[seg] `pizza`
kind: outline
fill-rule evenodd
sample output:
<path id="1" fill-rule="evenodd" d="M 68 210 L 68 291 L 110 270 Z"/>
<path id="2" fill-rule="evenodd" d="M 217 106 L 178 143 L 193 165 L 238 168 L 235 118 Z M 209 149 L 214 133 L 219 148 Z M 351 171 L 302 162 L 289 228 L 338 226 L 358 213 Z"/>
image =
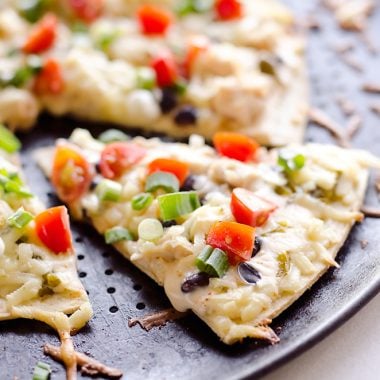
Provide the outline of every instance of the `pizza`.
<path id="1" fill-rule="evenodd" d="M 259 143 L 272 146 L 301 142 L 306 124 L 308 87 L 306 75 L 303 38 L 296 30 L 292 14 L 275 0 L 243 0 L 188 1 L 158 0 L 154 1 L 100 0 L 78 2 L 70 0 L 20 2 L 11 0 L 2 1 L 0 8 L 0 121 L 12 128 L 28 128 L 33 125 L 41 112 L 47 111 L 54 115 L 69 115 L 82 119 L 112 123 L 182 137 L 197 133 L 209 139 L 218 131 L 238 132 L 254 137 Z"/>
<path id="2" fill-rule="evenodd" d="M 70 374 L 76 371 L 76 358 L 70 335 L 81 329 L 92 316 L 92 309 L 86 292 L 77 275 L 76 260 L 72 243 L 67 209 L 63 206 L 46 209 L 25 185 L 18 158 L 15 152 L 19 145 L 18 141 L 6 130 L 0 126 L 0 321 L 22 318 L 38 320 L 47 324 L 57 331 L 62 342 L 61 354 Z"/>
<path id="3" fill-rule="evenodd" d="M 248 337 L 262 339 L 273 343 L 280 340 L 269 325 L 272 320 L 310 288 L 330 266 L 339 266 L 334 258 L 345 241 L 353 224 L 364 219 L 360 209 L 366 189 L 369 166 L 380 168 L 380 160 L 366 152 L 319 144 L 291 145 L 278 149 L 265 149 L 246 136 L 234 133 L 219 132 L 213 137 L 214 148 L 205 144 L 204 138 L 197 135 L 191 136 L 188 144 L 138 137 L 127 140 L 125 135 L 111 130 L 94 139 L 87 130 L 76 129 L 69 139 L 59 139 L 55 147 L 44 148 L 36 153 L 36 158 L 55 188 L 58 195 L 76 217 L 88 220 L 105 239 L 136 266 L 163 287 L 174 308 L 179 311 L 191 310 L 209 325 L 225 344 L 231 344 Z"/>

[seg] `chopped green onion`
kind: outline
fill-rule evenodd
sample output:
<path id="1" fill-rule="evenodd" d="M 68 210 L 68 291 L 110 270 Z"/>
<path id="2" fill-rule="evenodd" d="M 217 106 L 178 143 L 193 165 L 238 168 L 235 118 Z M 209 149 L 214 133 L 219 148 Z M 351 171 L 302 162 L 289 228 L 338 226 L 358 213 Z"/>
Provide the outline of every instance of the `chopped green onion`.
<path id="1" fill-rule="evenodd" d="M 105 131 L 98 136 L 98 140 L 106 144 L 114 142 L 123 141 L 129 140 L 129 136 L 123 132 L 119 130 L 115 129 L 110 129 Z"/>
<path id="2" fill-rule="evenodd" d="M 50 287 L 52 288 L 56 287 L 61 284 L 61 281 L 59 277 L 54 273 L 51 272 L 44 275 L 43 274 L 44 283 Z"/>
<path id="3" fill-rule="evenodd" d="M 278 158 L 278 165 L 282 168 L 285 173 L 289 174 L 293 172 L 301 170 L 304 167 L 306 160 L 305 156 L 301 154 L 291 155 L 290 155 L 286 153 L 280 153 L 279 157 Z"/>
<path id="4" fill-rule="evenodd" d="M 0 149 L 4 150 L 8 153 L 13 153 L 17 151 L 21 148 L 21 143 L 4 125 L 0 124 Z"/>
<path id="5" fill-rule="evenodd" d="M 43 66 L 42 61 L 40 57 L 36 55 L 32 55 L 27 58 L 26 65 L 17 69 L 14 73 L 13 76 L 6 80 L 3 80 L 3 85 L 8 85 L 16 87 L 21 87 L 25 85 L 30 79 L 40 72 Z"/>
<path id="6" fill-rule="evenodd" d="M 108 244 L 112 244 L 125 240 L 134 240 L 133 236 L 128 229 L 125 228 L 120 226 L 117 226 L 107 230 L 104 235 L 106 243 Z"/>
<path id="7" fill-rule="evenodd" d="M 137 87 L 142 89 L 151 90 L 156 87 L 156 76 L 154 70 L 148 67 L 142 67 L 136 70 L 136 77 Z"/>
<path id="8" fill-rule="evenodd" d="M 23 208 L 19 208 L 18 210 L 7 219 L 9 226 L 21 229 L 31 222 L 34 218 L 32 214 L 24 210 Z"/>
<path id="9" fill-rule="evenodd" d="M 95 189 L 95 191 L 98 197 L 101 201 L 108 201 L 115 202 L 119 201 L 121 196 L 122 190 L 122 185 L 117 182 L 111 180 L 105 179 L 99 183 Z"/>
<path id="10" fill-rule="evenodd" d="M 217 277 L 222 278 L 227 271 L 229 267 L 228 257 L 226 253 L 218 248 L 214 249 L 210 246 L 206 246 L 197 258 L 196 261 L 196 265 L 199 270 L 208 274 L 212 277 Z"/>
<path id="11" fill-rule="evenodd" d="M 49 364 L 42 362 L 38 362 L 34 369 L 33 376 L 32 380 L 47 380 L 49 377 L 51 372 L 51 368 Z"/>
<path id="12" fill-rule="evenodd" d="M 157 240 L 163 236 L 164 232 L 163 226 L 159 220 L 151 218 L 143 220 L 139 225 L 138 228 L 138 235 L 141 239 L 149 241 L 153 241 Z"/>
<path id="13" fill-rule="evenodd" d="M 107 51 L 111 45 L 117 38 L 119 35 L 119 31 L 115 30 L 108 30 L 106 31 L 101 31 L 96 37 L 96 42 L 95 40 L 96 47 L 103 51 Z"/>
<path id="14" fill-rule="evenodd" d="M 24 187 L 15 181 L 11 180 L 10 180 L 4 185 L 4 189 L 6 193 L 12 193 L 22 198 L 29 198 L 34 196 Z"/>
<path id="15" fill-rule="evenodd" d="M 192 13 L 202 13 L 206 12 L 210 10 L 213 4 L 213 0 L 182 0 L 178 6 L 177 7 L 176 11 L 179 16 L 185 16 Z"/>
<path id="16" fill-rule="evenodd" d="M 181 216 L 188 215 L 201 206 L 197 193 L 193 191 L 188 192 L 180 192 L 169 194 L 162 195 L 158 197 L 158 201 L 159 205 L 161 219 L 164 221 L 174 220 Z"/>
<path id="17" fill-rule="evenodd" d="M 187 89 L 187 85 L 186 81 L 182 80 L 178 80 L 174 85 L 174 88 L 176 92 L 180 95 L 184 95 L 186 93 Z"/>
<path id="18" fill-rule="evenodd" d="M 40 19 L 45 11 L 48 1 L 44 0 L 19 0 L 18 3 L 18 8 L 22 16 L 28 21 L 32 23 L 34 23 Z"/>
<path id="19" fill-rule="evenodd" d="M 148 176 L 146 181 L 145 188 L 145 192 L 154 192 L 160 189 L 164 190 L 165 192 L 170 193 L 178 192 L 180 187 L 179 180 L 174 174 L 166 172 L 158 171 Z"/>
<path id="20" fill-rule="evenodd" d="M 132 198 L 131 205 L 133 210 L 140 211 L 145 209 L 148 207 L 149 207 L 153 200 L 153 198 L 152 194 L 148 193 L 142 193 L 137 195 Z"/>
<path id="21" fill-rule="evenodd" d="M 75 21 L 75 22 L 71 24 L 71 29 L 74 33 L 81 34 L 88 33 L 88 25 L 83 22 L 79 21 Z"/>

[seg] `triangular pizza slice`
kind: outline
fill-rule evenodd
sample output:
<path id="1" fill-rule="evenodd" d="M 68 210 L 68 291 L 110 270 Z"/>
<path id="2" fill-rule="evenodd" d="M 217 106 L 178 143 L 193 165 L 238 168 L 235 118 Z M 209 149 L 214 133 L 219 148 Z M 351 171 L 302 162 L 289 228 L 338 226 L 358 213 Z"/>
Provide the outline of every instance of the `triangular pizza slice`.
<path id="1" fill-rule="evenodd" d="M 73 380 L 77 365 L 75 352 L 69 335 L 76 332 L 84 326 L 92 316 L 92 308 L 85 290 L 77 275 L 76 260 L 72 244 L 68 213 L 66 207 L 62 206 L 46 209 L 25 185 L 18 158 L 15 152 L 20 144 L 4 127 L 0 126 L 0 321 L 21 318 L 34 319 L 44 322 L 57 331 L 62 342 L 61 353 L 62 358 Z"/>
<path id="2" fill-rule="evenodd" d="M 77 217 L 87 217 L 108 243 L 113 245 L 135 265 L 162 286 L 175 309 L 182 312 L 190 309 L 208 324 L 225 343 L 230 344 L 249 336 L 275 342 L 279 339 L 269 325 L 270 321 L 302 295 L 330 266 L 337 266 L 335 256 L 344 243 L 353 224 L 362 220 L 364 216 L 360 211 L 366 189 L 369 166 L 380 167 L 380 161 L 367 152 L 317 144 L 295 145 L 279 149 L 269 150 L 259 147 L 252 139 L 233 133 L 219 133 L 214 136 L 215 149 L 205 144 L 203 138 L 193 135 L 188 144 L 164 142 L 156 138 L 148 139 L 138 137 L 124 142 L 125 135 L 111 130 L 94 139 L 87 131 L 77 129 L 68 140 L 59 139 L 55 148 L 43 149 L 37 153 L 37 158 L 54 185 L 59 196 Z"/>

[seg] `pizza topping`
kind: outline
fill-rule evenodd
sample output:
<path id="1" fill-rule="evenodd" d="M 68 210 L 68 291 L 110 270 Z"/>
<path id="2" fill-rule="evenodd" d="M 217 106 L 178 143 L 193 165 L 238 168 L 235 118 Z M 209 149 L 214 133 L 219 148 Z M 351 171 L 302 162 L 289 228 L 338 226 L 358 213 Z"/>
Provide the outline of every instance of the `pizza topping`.
<path id="1" fill-rule="evenodd" d="M 18 9 L 23 17 L 28 21 L 33 23 L 39 20 L 42 16 L 46 10 L 47 6 L 47 1 L 45 0 L 22 0 L 18 2 Z"/>
<path id="2" fill-rule="evenodd" d="M 196 288 L 201 287 L 208 286 L 210 281 L 210 277 L 207 273 L 203 272 L 199 272 L 186 277 L 185 281 L 182 283 L 181 288 L 182 292 L 187 293 L 194 291 Z"/>
<path id="3" fill-rule="evenodd" d="M 99 163 L 101 174 L 106 178 L 110 179 L 114 179 L 118 178 L 127 170 L 133 165 L 137 163 L 144 157 L 146 153 L 145 149 L 135 144 L 127 142 L 116 142 L 107 145 L 101 154 L 100 163 Z"/>
<path id="4" fill-rule="evenodd" d="M 149 241 L 153 241 L 157 240 L 163 236 L 164 232 L 163 227 L 159 220 L 157 219 L 149 218 L 142 221 L 141 221 L 138 227 L 138 235 L 141 239 Z"/>
<path id="5" fill-rule="evenodd" d="M 242 280 L 248 284 L 256 284 L 261 278 L 261 276 L 259 272 L 253 267 L 249 264 L 245 262 L 239 264 L 237 269 L 238 273 Z"/>
<path id="6" fill-rule="evenodd" d="M 288 174 L 301 170 L 304 167 L 306 160 L 305 156 L 301 154 L 293 154 L 290 152 L 286 152 L 284 151 L 279 154 L 278 160 L 278 164 L 285 173 Z"/>
<path id="7" fill-rule="evenodd" d="M 26 211 L 22 208 L 19 208 L 16 212 L 9 217 L 8 218 L 8 225 L 19 229 L 23 228 L 30 223 L 33 219 L 34 218 L 32 214 Z"/>
<path id="8" fill-rule="evenodd" d="M 220 278 L 224 276 L 228 269 L 229 265 L 227 254 L 219 248 L 215 248 L 207 245 L 198 256 L 195 263 L 197 267 L 200 271 L 205 273 L 212 277 L 216 277 Z"/>
<path id="9" fill-rule="evenodd" d="M 48 380 L 50 376 L 51 372 L 51 368 L 49 364 L 42 362 L 38 362 L 34 369 L 33 374 L 32 380 Z"/>
<path id="10" fill-rule="evenodd" d="M 104 235 L 106 244 L 114 244 L 120 242 L 120 241 L 129 240 L 133 241 L 134 239 L 133 235 L 131 234 L 129 230 L 125 228 L 120 226 L 116 226 L 107 230 Z"/>
<path id="11" fill-rule="evenodd" d="M 193 175 L 189 175 L 185 180 L 182 186 L 181 185 L 180 191 L 192 191 L 196 188 L 194 188 L 195 182 L 195 177 Z"/>
<path id="12" fill-rule="evenodd" d="M 253 227 L 259 227 L 263 225 L 268 219 L 270 215 L 277 207 L 276 205 L 260 196 L 256 195 L 252 192 L 248 190 L 241 188 L 237 188 L 233 190 L 230 205 L 231 211 L 237 222 L 249 225 Z"/>
<path id="13" fill-rule="evenodd" d="M 158 201 L 160 213 L 160 216 L 163 221 L 167 221 L 174 220 L 182 216 L 188 215 L 197 209 L 201 206 L 197 192 L 178 192 L 169 194 L 161 195 L 158 197 Z"/>
<path id="14" fill-rule="evenodd" d="M 257 236 L 255 236 L 254 247 L 252 254 L 252 258 L 253 257 L 258 253 L 260 252 L 262 245 L 262 240 Z"/>
<path id="15" fill-rule="evenodd" d="M 151 162 L 148 166 L 148 173 L 150 174 L 154 173 L 158 171 L 166 172 L 174 174 L 177 178 L 181 187 L 189 174 L 189 165 L 186 163 L 175 159 L 159 158 Z"/>
<path id="16" fill-rule="evenodd" d="M 60 64 L 53 58 L 48 58 L 44 64 L 41 70 L 36 77 L 33 88 L 34 92 L 40 95 L 54 95 L 59 94 L 63 91 L 64 85 L 64 80 L 62 70 Z"/>
<path id="17" fill-rule="evenodd" d="M 4 150 L 6 152 L 11 154 L 16 152 L 21 148 L 21 144 L 20 142 L 14 134 L 7 129 L 4 125 L 0 124 L 0 149 Z"/>
<path id="18" fill-rule="evenodd" d="M 187 51 L 183 66 L 185 73 L 186 77 L 190 77 L 192 72 L 193 67 L 196 61 L 201 54 L 208 49 L 210 43 L 208 38 L 202 35 L 198 35 L 191 38 L 188 43 Z"/>
<path id="19" fill-rule="evenodd" d="M 93 169 L 84 156 L 76 149 L 68 145 L 59 145 L 56 149 L 53 161 L 52 182 L 59 196 L 63 201 L 68 203 L 76 201 L 84 195 L 88 190 L 91 184 L 93 176 Z"/>
<path id="20" fill-rule="evenodd" d="M 230 132 L 219 132 L 214 135 L 213 140 L 214 145 L 216 149 L 220 155 L 224 156 L 244 162 L 250 161 L 255 159 L 256 155 L 259 145 L 252 139 L 248 137 L 241 134 Z"/>
<path id="21" fill-rule="evenodd" d="M 161 98 L 159 103 L 161 111 L 165 114 L 170 112 L 177 107 L 178 103 L 178 98 L 175 89 L 168 87 L 170 88 L 164 88 L 162 89 Z"/>
<path id="22" fill-rule="evenodd" d="M 155 72 L 152 68 L 148 67 L 142 67 L 137 69 L 136 74 L 136 81 L 137 87 L 143 89 L 147 90 L 151 90 L 155 88 L 156 86 L 156 76 Z"/>
<path id="23" fill-rule="evenodd" d="M 35 218 L 36 234 L 44 245 L 56 254 L 72 252 L 73 249 L 69 218 L 66 207 L 62 206 L 58 206 L 49 209 L 37 215 Z"/>
<path id="24" fill-rule="evenodd" d="M 17 173 L 11 173 L 4 169 L 0 169 L 0 190 L 2 190 L 3 194 L 15 195 L 20 198 L 29 198 L 33 196 L 25 187 L 22 181 Z"/>
<path id="25" fill-rule="evenodd" d="M 57 27 L 58 21 L 56 16 L 52 13 L 48 13 L 39 21 L 31 32 L 28 38 L 21 49 L 28 54 L 36 54 L 41 53 L 51 48 L 55 42 L 57 31 Z"/>
<path id="26" fill-rule="evenodd" d="M 159 87 L 169 87 L 175 85 L 175 84 L 179 77 L 177 64 L 172 54 L 168 51 L 160 54 L 155 57 L 152 62 L 151 66 L 155 72 L 156 78 L 156 82 Z"/>
<path id="27" fill-rule="evenodd" d="M 120 200 L 122 192 L 122 185 L 117 182 L 111 180 L 105 179 L 104 179 L 96 186 L 95 191 L 98 197 L 101 201 L 117 202 Z"/>
<path id="28" fill-rule="evenodd" d="M 109 143 L 125 141 L 129 140 L 129 136 L 123 132 L 117 129 L 109 129 L 102 133 L 98 136 L 98 140 L 104 143 L 105 144 L 109 144 Z"/>
<path id="29" fill-rule="evenodd" d="M 174 174 L 167 172 L 160 171 L 156 171 L 148 176 L 146 180 L 145 189 L 146 192 L 155 192 L 158 190 L 162 190 L 168 193 L 174 193 L 178 192 L 180 187 L 178 178 Z"/>
<path id="30" fill-rule="evenodd" d="M 144 5 L 139 8 L 137 15 L 138 19 L 141 29 L 142 33 L 149 35 L 164 35 L 173 21 L 173 17 L 172 13 L 166 10 L 156 6 L 152 5 Z"/>
<path id="31" fill-rule="evenodd" d="M 222 222 L 218 222 L 212 226 L 207 236 L 206 241 L 207 244 L 215 248 L 219 248 L 227 253 L 230 265 L 235 265 L 241 262 L 249 260 L 251 258 L 255 243 L 255 228 L 235 222 L 224 221 Z"/>
<path id="32" fill-rule="evenodd" d="M 87 23 L 93 22 L 95 20 L 100 16 L 103 10 L 104 4 L 104 0 L 69 0 L 69 3 L 76 16 L 83 21 Z"/>
<path id="33" fill-rule="evenodd" d="M 243 15 L 243 7 L 242 3 L 238 0 L 216 0 L 215 5 L 215 9 L 218 19 L 225 21 L 227 21 L 241 18 Z"/>
<path id="34" fill-rule="evenodd" d="M 152 194 L 148 193 L 142 193 L 133 197 L 131 201 L 131 205 L 132 209 L 136 211 L 140 211 L 144 210 L 149 207 L 152 202 L 153 202 L 153 198 Z"/>
<path id="35" fill-rule="evenodd" d="M 179 5 L 177 7 L 176 11 L 179 16 L 185 16 L 192 13 L 203 13 L 210 10 L 212 8 L 213 0 L 181 0 Z"/>
<path id="36" fill-rule="evenodd" d="M 197 113 L 196 109 L 192 106 L 188 105 L 183 105 L 177 112 L 174 118 L 175 123 L 178 125 L 182 126 L 195 125 L 197 121 Z"/>

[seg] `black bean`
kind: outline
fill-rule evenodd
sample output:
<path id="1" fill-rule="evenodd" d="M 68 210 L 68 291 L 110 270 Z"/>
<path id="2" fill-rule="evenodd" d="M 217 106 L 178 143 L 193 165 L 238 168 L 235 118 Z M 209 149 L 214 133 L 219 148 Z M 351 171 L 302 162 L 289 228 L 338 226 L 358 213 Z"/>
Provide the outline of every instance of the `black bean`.
<path id="1" fill-rule="evenodd" d="M 101 172 L 100 167 L 100 163 L 96 163 L 95 165 L 95 169 L 97 173 L 100 173 Z"/>
<path id="2" fill-rule="evenodd" d="M 95 178 L 91 181 L 90 188 L 90 190 L 93 191 L 99 183 L 99 180 Z"/>
<path id="3" fill-rule="evenodd" d="M 182 292 L 187 293 L 194 291 L 197 287 L 201 287 L 206 286 L 209 284 L 209 279 L 210 279 L 209 275 L 203 272 L 199 272 L 191 275 L 185 279 L 186 280 L 182 283 L 181 288 Z"/>
<path id="4" fill-rule="evenodd" d="M 175 115 L 174 120 L 177 125 L 183 126 L 192 125 L 196 124 L 197 120 L 197 112 L 195 108 L 191 106 L 182 106 Z"/>
<path id="5" fill-rule="evenodd" d="M 260 237 L 256 236 L 255 239 L 254 244 L 254 248 L 252 252 L 252 257 L 256 255 L 261 249 L 262 245 L 262 241 Z"/>
<path id="6" fill-rule="evenodd" d="M 189 175 L 185 180 L 185 181 L 182 186 L 180 190 L 181 191 L 192 191 L 194 190 L 195 178 L 193 175 Z"/>
<path id="7" fill-rule="evenodd" d="M 240 263 L 238 266 L 238 273 L 242 279 L 244 281 L 249 284 L 255 284 L 261 279 L 261 275 L 260 274 L 257 270 L 247 263 Z"/>
<path id="8" fill-rule="evenodd" d="M 174 109 L 177 105 L 178 104 L 177 95 L 174 89 L 170 88 L 164 88 L 163 90 L 162 88 L 162 93 L 161 98 L 159 103 L 162 113 L 168 113 Z"/>
<path id="9" fill-rule="evenodd" d="M 170 220 L 166 221 L 162 221 L 162 225 L 165 229 L 166 228 L 177 225 L 177 222 L 174 220 Z"/>

